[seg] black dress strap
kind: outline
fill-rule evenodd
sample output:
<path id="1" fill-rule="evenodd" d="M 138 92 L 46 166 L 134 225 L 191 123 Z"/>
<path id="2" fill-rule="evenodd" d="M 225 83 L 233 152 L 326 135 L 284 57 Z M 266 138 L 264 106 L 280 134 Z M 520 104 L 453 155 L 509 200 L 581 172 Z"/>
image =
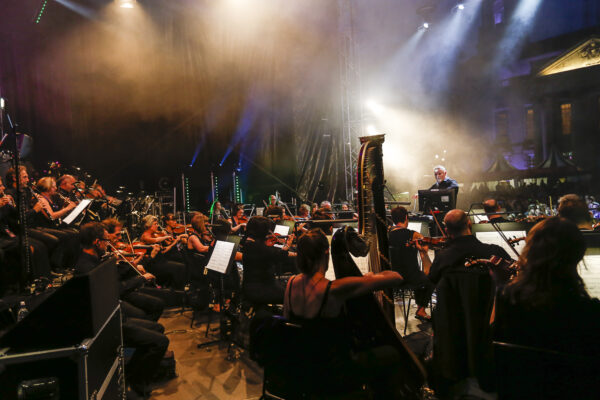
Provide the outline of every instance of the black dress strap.
<path id="1" fill-rule="evenodd" d="M 318 312 L 317 314 L 320 318 L 323 309 L 326 303 L 328 298 L 328 294 L 332 283 L 332 281 L 329 281 L 323 298 L 322 303 Z"/>

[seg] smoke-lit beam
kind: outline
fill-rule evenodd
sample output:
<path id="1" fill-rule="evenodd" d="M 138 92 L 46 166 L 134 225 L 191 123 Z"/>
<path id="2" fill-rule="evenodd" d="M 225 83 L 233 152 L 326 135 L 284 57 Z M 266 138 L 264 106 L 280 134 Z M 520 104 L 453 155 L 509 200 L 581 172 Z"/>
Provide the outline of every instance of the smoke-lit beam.
<path id="1" fill-rule="evenodd" d="M 529 34 L 534 24 L 537 13 L 543 0 L 521 0 L 512 15 L 503 37 L 498 46 L 494 60 L 493 67 L 500 67 L 509 63 L 515 59 L 526 40 L 527 35 Z"/>

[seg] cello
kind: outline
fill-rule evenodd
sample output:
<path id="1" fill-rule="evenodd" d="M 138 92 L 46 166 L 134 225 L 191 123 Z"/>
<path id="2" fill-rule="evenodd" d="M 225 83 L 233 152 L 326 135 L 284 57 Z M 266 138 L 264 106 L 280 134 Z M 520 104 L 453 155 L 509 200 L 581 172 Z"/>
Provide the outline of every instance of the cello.
<path id="1" fill-rule="evenodd" d="M 383 195 L 383 167 L 381 151 L 384 135 L 360 138 L 362 145 L 359 153 L 357 173 L 359 224 L 359 232 L 348 226 L 338 230 L 333 236 L 331 244 L 331 253 L 336 279 L 351 276 L 363 276 L 350 254 L 358 256 L 368 255 L 370 271 L 379 272 L 384 269 L 391 269 L 388 257 L 387 224 L 385 218 L 385 207 Z M 346 301 L 347 318 L 350 322 L 353 335 L 357 340 L 359 348 L 367 348 L 375 346 L 390 345 L 396 349 L 402 360 L 401 366 L 404 380 L 401 384 L 404 389 L 403 399 L 421 399 L 421 390 L 426 380 L 426 371 L 415 355 L 406 345 L 395 326 L 393 296 L 391 292 L 382 291 L 377 294 L 369 294 Z"/>

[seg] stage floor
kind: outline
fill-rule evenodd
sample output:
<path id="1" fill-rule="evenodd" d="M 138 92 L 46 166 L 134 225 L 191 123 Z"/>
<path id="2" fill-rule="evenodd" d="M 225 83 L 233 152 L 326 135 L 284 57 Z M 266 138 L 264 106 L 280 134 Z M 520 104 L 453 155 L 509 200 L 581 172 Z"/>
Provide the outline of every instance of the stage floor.
<path id="1" fill-rule="evenodd" d="M 152 393 L 151 399 L 155 400 L 208 399 L 260 399 L 262 392 L 262 368 L 248 357 L 248 353 L 242 350 L 238 352 L 239 357 L 231 361 L 227 360 L 228 350 L 225 344 L 217 344 L 201 349 L 196 348 L 198 344 L 214 339 L 218 336 L 218 330 L 210 333 L 209 338 L 205 338 L 206 323 L 199 323 L 190 329 L 192 311 L 185 311 L 182 315 L 177 308 L 164 313 L 160 321 L 165 327 L 165 331 L 170 341 L 169 349 L 174 351 L 177 364 L 177 378 L 156 385 Z M 406 335 L 418 332 L 424 332 L 430 334 L 430 324 L 424 324 L 414 318 L 416 306 L 412 300 Z M 404 319 L 402 315 L 400 303 L 396 302 L 396 318 L 397 328 L 402 335 L 404 329 Z M 212 326 L 216 328 L 218 326 L 215 321 Z"/>

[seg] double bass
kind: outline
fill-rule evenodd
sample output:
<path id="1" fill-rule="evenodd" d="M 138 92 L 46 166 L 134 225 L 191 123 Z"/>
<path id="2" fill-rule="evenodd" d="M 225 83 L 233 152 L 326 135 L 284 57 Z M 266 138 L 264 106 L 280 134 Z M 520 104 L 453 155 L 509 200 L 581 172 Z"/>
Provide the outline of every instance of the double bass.
<path id="1" fill-rule="evenodd" d="M 338 230 L 332 238 L 331 253 L 336 279 L 351 276 L 363 276 L 349 253 L 355 256 L 369 256 L 369 269 L 374 273 L 391 268 L 389 260 L 387 229 L 383 192 L 384 186 L 382 152 L 383 135 L 359 138 L 362 145 L 358 156 L 357 179 L 359 223 L 357 232 L 352 228 L 347 226 Z M 375 346 L 390 345 L 396 349 L 402 360 L 400 364 L 404 380 L 402 384 L 404 391 L 402 398 L 409 399 L 421 399 L 421 390 L 426 380 L 426 371 L 415 355 L 406 345 L 395 326 L 393 292 L 389 290 L 348 300 L 346 304 L 347 316 L 350 321 L 352 332 L 358 343 L 358 347 L 367 348 Z"/>

